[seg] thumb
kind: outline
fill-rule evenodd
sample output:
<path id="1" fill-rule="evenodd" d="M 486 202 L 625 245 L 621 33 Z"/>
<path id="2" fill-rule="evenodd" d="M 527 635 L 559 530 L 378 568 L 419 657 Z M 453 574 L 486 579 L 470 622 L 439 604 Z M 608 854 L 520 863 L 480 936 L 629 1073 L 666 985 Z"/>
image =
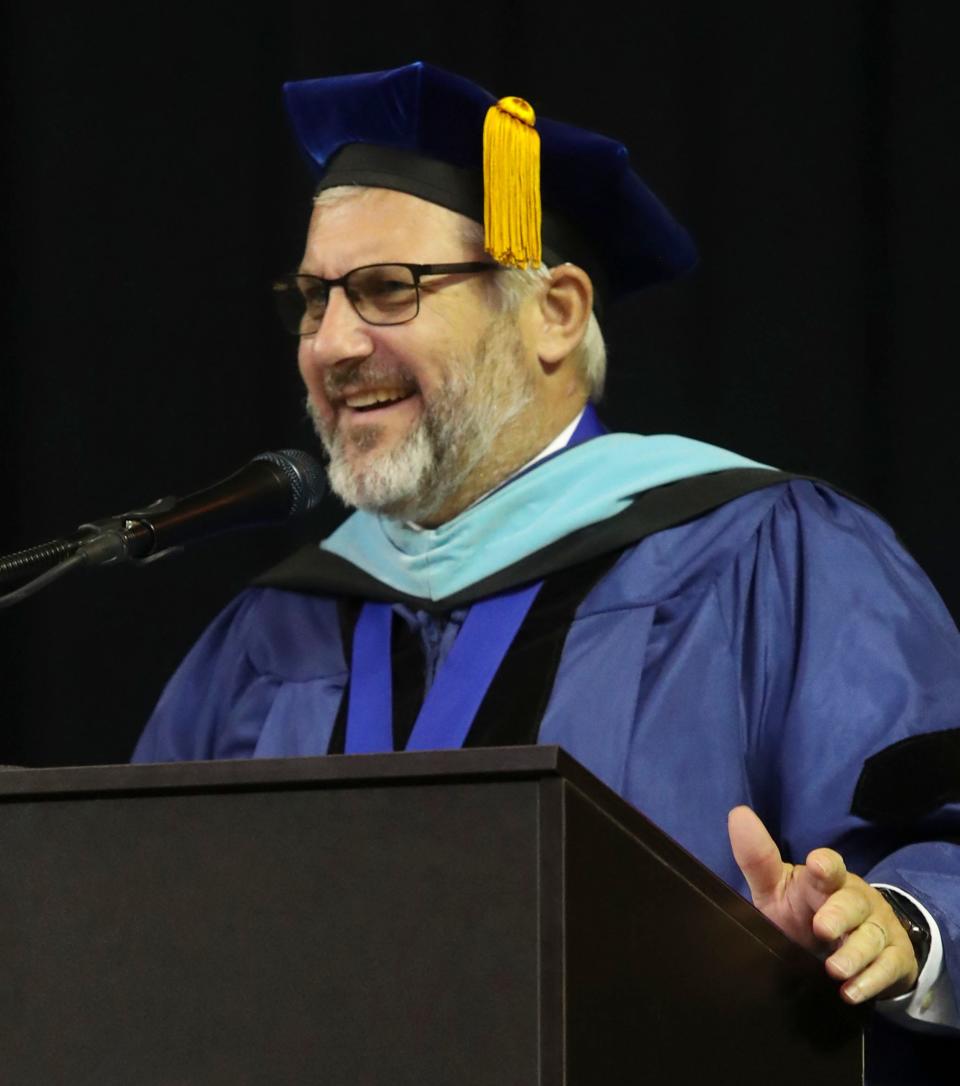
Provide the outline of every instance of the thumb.
<path id="1" fill-rule="evenodd" d="M 739 806 L 730 811 L 728 818 L 728 829 L 733 855 L 746 880 L 754 903 L 759 907 L 779 890 L 789 866 L 783 863 L 779 850 L 760 818 L 747 806 Z"/>

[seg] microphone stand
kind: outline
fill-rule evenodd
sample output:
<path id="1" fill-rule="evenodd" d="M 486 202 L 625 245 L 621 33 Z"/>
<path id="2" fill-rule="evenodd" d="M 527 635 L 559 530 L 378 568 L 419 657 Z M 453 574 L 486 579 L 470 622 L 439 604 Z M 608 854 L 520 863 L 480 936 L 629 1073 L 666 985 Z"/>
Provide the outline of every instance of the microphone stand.
<path id="1" fill-rule="evenodd" d="M 126 562 L 143 565 L 180 552 L 187 543 L 228 531 L 281 521 L 307 512 L 319 502 L 325 490 L 323 469 L 313 458 L 297 449 L 260 454 L 232 475 L 207 488 L 179 500 L 173 496 L 164 497 L 144 508 L 79 526 L 76 537 L 59 539 L 0 558 L 0 583 L 22 580 L 38 567 L 45 567 L 37 577 L 0 597 L 0 610 L 27 598 L 80 565 L 110 565 Z"/>
<path id="2" fill-rule="evenodd" d="M 57 539 L 50 542 L 19 551 L 0 558 L 0 584 L 21 580 L 36 566 L 48 567 L 58 563 L 75 552 L 78 544 L 76 540 Z"/>
<path id="3" fill-rule="evenodd" d="M 78 566 L 86 564 L 87 560 L 86 555 L 79 553 L 73 553 L 26 584 L 15 590 L 0 596 L 0 609 L 4 609 L 12 606 L 31 596 Z"/>
<path id="4" fill-rule="evenodd" d="M 20 579 L 36 566 L 48 566 L 45 570 L 25 584 L 0 596 L 0 609 L 8 608 L 28 598 L 81 565 L 106 565 L 126 561 L 143 565 L 182 551 L 182 547 L 171 547 L 140 557 L 134 552 L 150 547 L 155 539 L 149 517 L 173 509 L 177 498 L 170 496 L 153 502 L 147 509 L 132 512 L 79 526 L 81 535 L 72 539 L 59 539 L 0 557 L 0 584 Z"/>

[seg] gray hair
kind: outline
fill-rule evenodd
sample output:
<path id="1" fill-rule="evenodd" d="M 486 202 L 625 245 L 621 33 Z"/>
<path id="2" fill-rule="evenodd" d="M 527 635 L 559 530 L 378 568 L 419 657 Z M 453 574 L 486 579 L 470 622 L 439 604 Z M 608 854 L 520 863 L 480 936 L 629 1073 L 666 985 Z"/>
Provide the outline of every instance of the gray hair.
<path id="1" fill-rule="evenodd" d="M 575 362 L 587 388 L 589 399 L 595 403 L 601 400 L 604 388 L 607 362 L 606 345 L 595 312 L 591 312 L 582 340 L 576 349 Z M 514 313 L 519 308 L 523 301 L 549 278 L 550 270 L 546 265 L 542 264 L 535 268 L 510 270 L 509 274 L 490 276 L 488 280 L 494 301 L 502 311 Z M 462 238 L 469 247 L 482 249 L 484 244 L 484 230 L 482 225 L 472 220 L 464 220 L 462 230 Z"/>
<path id="2" fill-rule="evenodd" d="M 591 312 L 582 340 L 576 349 L 575 362 L 587 388 L 589 399 L 596 404 L 602 397 L 606 376 L 607 356 L 606 347 L 600 326 L 595 313 Z M 536 268 L 511 270 L 510 274 L 485 276 L 490 286 L 492 302 L 502 312 L 515 313 L 526 299 L 549 278 L 549 268 L 542 264 Z M 314 207 L 319 208 L 331 207 L 344 200 L 360 198 L 374 189 L 368 186 L 339 185 L 323 190 L 314 196 Z M 461 238 L 468 247 L 482 250 L 484 243 L 483 225 L 462 216 Z"/>

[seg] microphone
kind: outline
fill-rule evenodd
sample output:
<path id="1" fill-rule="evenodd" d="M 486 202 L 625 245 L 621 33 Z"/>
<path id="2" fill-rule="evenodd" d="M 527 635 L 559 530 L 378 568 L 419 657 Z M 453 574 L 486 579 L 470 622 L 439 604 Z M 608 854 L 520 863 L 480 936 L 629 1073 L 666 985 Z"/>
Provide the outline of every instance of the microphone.
<path id="1" fill-rule="evenodd" d="M 308 512 L 318 504 L 326 489 L 325 472 L 314 458 L 300 450 L 285 450 L 260 454 L 234 474 L 205 489 L 179 499 L 169 496 L 141 509 L 80 526 L 78 534 L 0 557 L 0 582 L 21 581 L 33 571 L 43 570 L 25 584 L 0 596 L 0 610 L 17 604 L 81 565 L 107 565 L 127 561 L 142 563 L 180 552 L 187 544 L 234 530 L 279 522 Z"/>
<path id="2" fill-rule="evenodd" d="M 161 499 L 142 509 L 81 526 L 79 535 L 70 540 L 73 552 L 88 565 L 102 565 L 128 561 L 142 562 L 154 560 L 180 550 L 187 545 L 226 532 L 284 521 L 308 512 L 319 503 L 326 489 L 325 473 L 317 460 L 300 449 L 261 453 L 235 473 L 209 487 L 180 499 L 173 497 Z"/>

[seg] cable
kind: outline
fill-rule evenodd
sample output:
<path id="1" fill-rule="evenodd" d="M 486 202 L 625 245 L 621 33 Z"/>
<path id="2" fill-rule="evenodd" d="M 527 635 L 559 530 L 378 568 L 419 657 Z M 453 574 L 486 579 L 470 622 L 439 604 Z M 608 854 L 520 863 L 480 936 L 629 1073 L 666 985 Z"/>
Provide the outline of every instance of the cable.
<path id="1" fill-rule="evenodd" d="M 56 563 L 76 550 L 77 544 L 74 540 L 57 539 L 52 541 L 0 557 L 0 583 L 23 579 L 28 573 L 31 567 L 37 565 L 48 566 L 52 563 Z"/>
<path id="2" fill-rule="evenodd" d="M 4 609 L 22 601 L 61 577 L 74 568 L 86 562 L 86 556 L 82 554 L 74 554 L 21 587 L 0 597 L 0 609 Z"/>

